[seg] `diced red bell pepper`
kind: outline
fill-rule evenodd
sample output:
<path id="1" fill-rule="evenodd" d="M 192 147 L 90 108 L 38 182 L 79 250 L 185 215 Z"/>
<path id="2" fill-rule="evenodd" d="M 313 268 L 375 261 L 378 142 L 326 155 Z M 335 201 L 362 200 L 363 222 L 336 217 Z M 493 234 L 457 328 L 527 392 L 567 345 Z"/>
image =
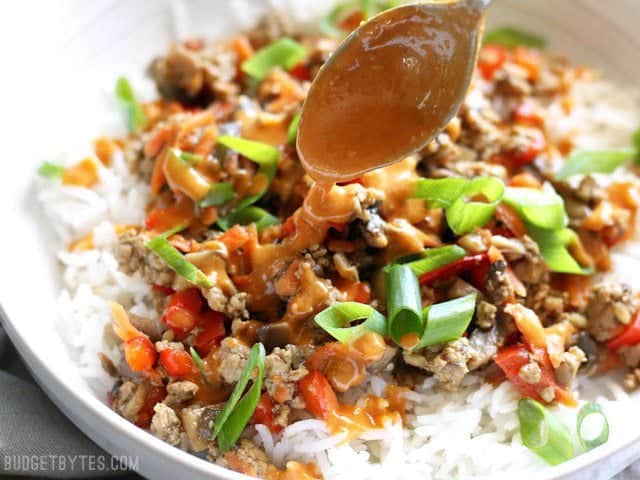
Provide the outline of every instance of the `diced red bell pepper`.
<path id="1" fill-rule="evenodd" d="M 124 343 L 125 360 L 133 372 L 141 372 L 148 371 L 153 368 L 157 354 L 154 346 L 147 336 L 141 336 L 130 339 Z"/>
<path id="2" fill-rule="evenodd" d="M 200 315 L 201 321 L 200 326 L 201 330 L 196 337 L 194 343 L 194 347 L 202 357 L 208 355 L 212 348 L 220 343 L 225 338 L 226 334 L 224 321 L 224 317 L 220 312 L 209 311 Z"/>
<path id="3" fill-rule="evenodd" d="M 169 375 L 175 377 L 184 377 L 189 376 L 195 372 L 195 365 L 189 353 L 183 350 L 165 349 L 160 352 L 159 357 L 159 362 Z"/>
<path id="4" fill-rule="evenodd" d="M 465 272 L 481 267 L 488 268 L 489 258 L 487 252 L 477 254 L 469 255 L 429 272 L 422 274 L 419 278 L 420 284 L 424 285 L 428 285 L 440 280 L 447 279 Z"/>
<path id="5" fill-rule="evenodd" d="M 270 396 L 266 393 L 262 394 L 250 421 L 251 424 L 260 424 L 264 425 L 273 433 L 279 433 L 284 427 L 275 424 L 275 417 L 273 411 L 273 402 Z"/>
<path id="6" fill-rule="evenodd" d="M 170 307 L 181 307 L 194 313 L 198 313 L 202 310 L 203 304 L 203 300 L 200 292 L 198 288 L 193 287 L 175 293 L 169 298 L 167 306 Z"/>
<path id="7" fill-rule="evenodd" d="M 529 164 L 534 161 L 546 146 L 546 140 L 543 134 L 540 130 L 533 130 L 531 142 L 529 144 L 524 150 L 518 150 L 513 153 L 512 158 L 513 165 L 517 167 L 521 167 Z"/>
<path id="8" fill-rule="evenodd" d="M 616 351 L 625 346 L 632 346 L 640 343 L 640 309 L 635 315 L 632 321 L 627 326 L 623 332 L 607 342 L 606 345 L 609 350 Z"/>
<path id="9" fill-rule="evenodd" d="M 306 410 L 318 418 L 326 420 L 331 412 L 337 408 L 339 404 L 335 393 L 328 380 L 320 371 L 313 370 L 304 377 L 298 382 L 298 391 L 304 400 Z"/>
<path id="10" fill-rule="evenodd" d="M 524 125 L 539 127 L 540 128 L 544 126 L 544 120 L 535 109 L 534 105 L 528 101 L 524 101 L 515 108 L 514 114 L 514 120 L 517 124 Z"/>
<path id="11" fill-rule="evenodd" d="M 479 56 L 478 65 L 478 69 L 485 80 L 489 80 L 493 79 L 495 72 L 501 68 L 508 58 L 510 54 L 507 49 L 499 45 L 490 45 L 492 44 L 483 46 Z"/>
<path id="12" fill-rule="evenodd" d="M 559 385 L 556 380 L 555 375 L 546 351 L 541 349 L 536 349 L 534 356 L 538 362 L 541 370 L 541 378 L 539 383 L 535 384 L 531 384 L 524 381 L 519 375 L 520 369 L 530 361 L 531 357 L 531 353 L 524 344 L 519 343 L 504 348 L 499 352 L 495 359 L 496 363 L 503 371 L 508 379 L 519 391 L 523 396 L 535 399 L 540 402 L 546 403 L 540 395 L 540 392 L 546 388 L 551 387 L 555 390 L 555 399 L 567 405 L 575 405 L 576 401 L 569 392 Z"/>
<path id="13" fill-rule="evenodd" d="M 178 292 L 170 296 L 162 320 L 166 325 L 174 331 L 179 338 L 181 338 L 198 324 L 200 313 L 203 307 L 203 301 L 200 292 L 197 288 L 191 288 Z"/>
<path id="14" fill-rule="evenodd" d="M 163 286 L 164 285 L 153 284 L 152 287 L 152 291 L 155 292 L 163 294 L 167 296 L 174 294 L 175 292 L 171 287 Z"/>
<path id="15" fill-rule="evenodd" d="M 366 283 L 362 282 L 352 283 L 346 290 L 345 293 L 348 300 L 351 301 L 368 304 L 371 298 L 371 290 L 370 286 Z"/>
<path id="16" fill-rule="evenodd" d="M 311 81 L 311 73 L 308 67 L 303 63 L 299 63 L 289 71 L 290 75 L 300 81 Z"/>
<path id="17" fill-rule="evenodd" d="M 177 334 L 181 335 L 188 332 L 195 327 L 199 319 L 198 314 L 184 308 L 176 306 L 171 307 L 167 307 L 162 317 L 162 321 Z"/>

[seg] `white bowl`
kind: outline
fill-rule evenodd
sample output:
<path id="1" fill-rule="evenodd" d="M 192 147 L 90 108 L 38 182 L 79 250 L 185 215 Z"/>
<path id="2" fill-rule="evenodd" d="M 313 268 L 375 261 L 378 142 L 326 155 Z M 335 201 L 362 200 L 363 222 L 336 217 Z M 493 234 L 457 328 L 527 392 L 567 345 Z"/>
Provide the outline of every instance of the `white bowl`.
<path id="1" fill-rule="evenodd" d="M 3 41 L 3 112 L 4 151 L 0 181 L 0 203 L 2 211 L 2 234 L 0 238 L 0 297 L 3 325 L 38 381 L 64 413 L 95 442 L 116 456 L 139 456 L 139 472 L 149 478 L 246 478 L 171 447 L 128 422 L 110 410 L 81 378 L 52 322 L 55 312 L 55 299 L 59 289 L 59 273 L 35 198 L 33 179 L 38 163 L 80 146 L 98 134 L 100 126 L 90 114 L 102 109 L 103 94 L 98 86 L 113 85 L 115 77 L 124 72 L 141 72 L 153 55 L 162 52 L 186 22 L 189 35 L 221 36 L 252 24 L 269 5 L 286 6 L 296 11 L 297 20 L 308 21 L 329 5 L 321 0 L 242 0 L 129 2 L 108 0 L 85 2 L 39 2 L 36 10 L 30 2 L 15 2 L 4 12 Z M 640 8 L 635 0 L 602 1 L 598 0 L 495 0 L 490 19 L 493 24 L 518 26 L 547 36 L 552 51 L 566 53 L 570 59 L 601 69 L 610 79 L 627 84 L 640 79 L 640 29 Z M 606 479 L 640 455 L 640 429 L 635 437 L 619 439 L 551 470 L 546 478 L 579 479 Z M 253 14 L 239 19 L 234 12 L 246 4 Z"/>

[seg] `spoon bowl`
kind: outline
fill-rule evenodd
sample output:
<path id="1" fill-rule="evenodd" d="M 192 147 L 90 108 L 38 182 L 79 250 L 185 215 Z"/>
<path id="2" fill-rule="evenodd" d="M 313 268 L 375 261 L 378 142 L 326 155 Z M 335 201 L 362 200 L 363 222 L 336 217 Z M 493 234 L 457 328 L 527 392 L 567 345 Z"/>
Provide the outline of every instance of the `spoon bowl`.
<path id="1" fill-rule="evenodd" d="M 307 172 L 320 183 L 331 183 L 351 180 L 370 170 L 391 164 L 422 148 L 442 130 L 458 110 L 468 89 L 481 41 L 486 1 L 453 0 L 400 6 L 382 12 L 361 25 L 348 36 L 317 75 L 307 96 L 298 129 L 297 147 L 301 161 Z"/>

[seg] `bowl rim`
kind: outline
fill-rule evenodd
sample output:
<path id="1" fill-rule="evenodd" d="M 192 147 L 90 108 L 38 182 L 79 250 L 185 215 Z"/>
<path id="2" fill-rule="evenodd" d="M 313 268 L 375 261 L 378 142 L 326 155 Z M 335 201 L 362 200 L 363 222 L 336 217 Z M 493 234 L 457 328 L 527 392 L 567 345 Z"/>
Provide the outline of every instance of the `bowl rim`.
<path id="1" fill-rule="evenodd" d="M 0 323 L 16 348 L 36 381 L 58 408 L 84 433 L 106 451 L 115 456 L 139 455 L 140 460 L 137 471 L 151 478 L 165 478 L 178 469 L 181 473 L 193 478 L 216 478 L 230 480 L 251 478 L 207 461 L 171 446 L 121 417 L 104 403 L 88 389 L 73 389 L 65 379 L 63 373 L 51 368 L 46 361 L 46 353 L 36 349 L 30 332 L 19 326 L 31 319 L 13 310 L 10 316 L 4 307 L 13 303 L 1 301 L 12 292 L 0 293 Z M 556 480 L 574 478 L 576 474 L 592 468 L 598 463 L 610 459 L 623 467 L 621 457 L 627 451 L 627 460 L 640 457 L 640 428 L 636 435 L 608 443 L 592 451 L 580 455 L 566 463 L 540 472 L 519 474 L 520 478 Z M 595 474 L 592 478 L 600 478 Z"/>

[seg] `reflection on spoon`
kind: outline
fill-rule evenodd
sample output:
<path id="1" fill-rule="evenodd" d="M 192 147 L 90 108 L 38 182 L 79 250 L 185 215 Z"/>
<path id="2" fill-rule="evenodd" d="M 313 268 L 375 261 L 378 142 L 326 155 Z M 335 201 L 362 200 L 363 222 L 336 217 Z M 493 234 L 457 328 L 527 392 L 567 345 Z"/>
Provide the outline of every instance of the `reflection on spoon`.
<path id="1" fill-rule="evenodd" d="M 393 163 L 424 146 L 443 128 L 459 109 L 468 88 L 481 40 L 486 0 L 452 0 L 403 6 L 385 11 L 363 24 L 348 37 L 321 70 L 312 85 L 304 105 L 298 131 L 297 145 L 300 158 L 307 173 L 323 184 L 351 180 L 367 171 Z"/>

